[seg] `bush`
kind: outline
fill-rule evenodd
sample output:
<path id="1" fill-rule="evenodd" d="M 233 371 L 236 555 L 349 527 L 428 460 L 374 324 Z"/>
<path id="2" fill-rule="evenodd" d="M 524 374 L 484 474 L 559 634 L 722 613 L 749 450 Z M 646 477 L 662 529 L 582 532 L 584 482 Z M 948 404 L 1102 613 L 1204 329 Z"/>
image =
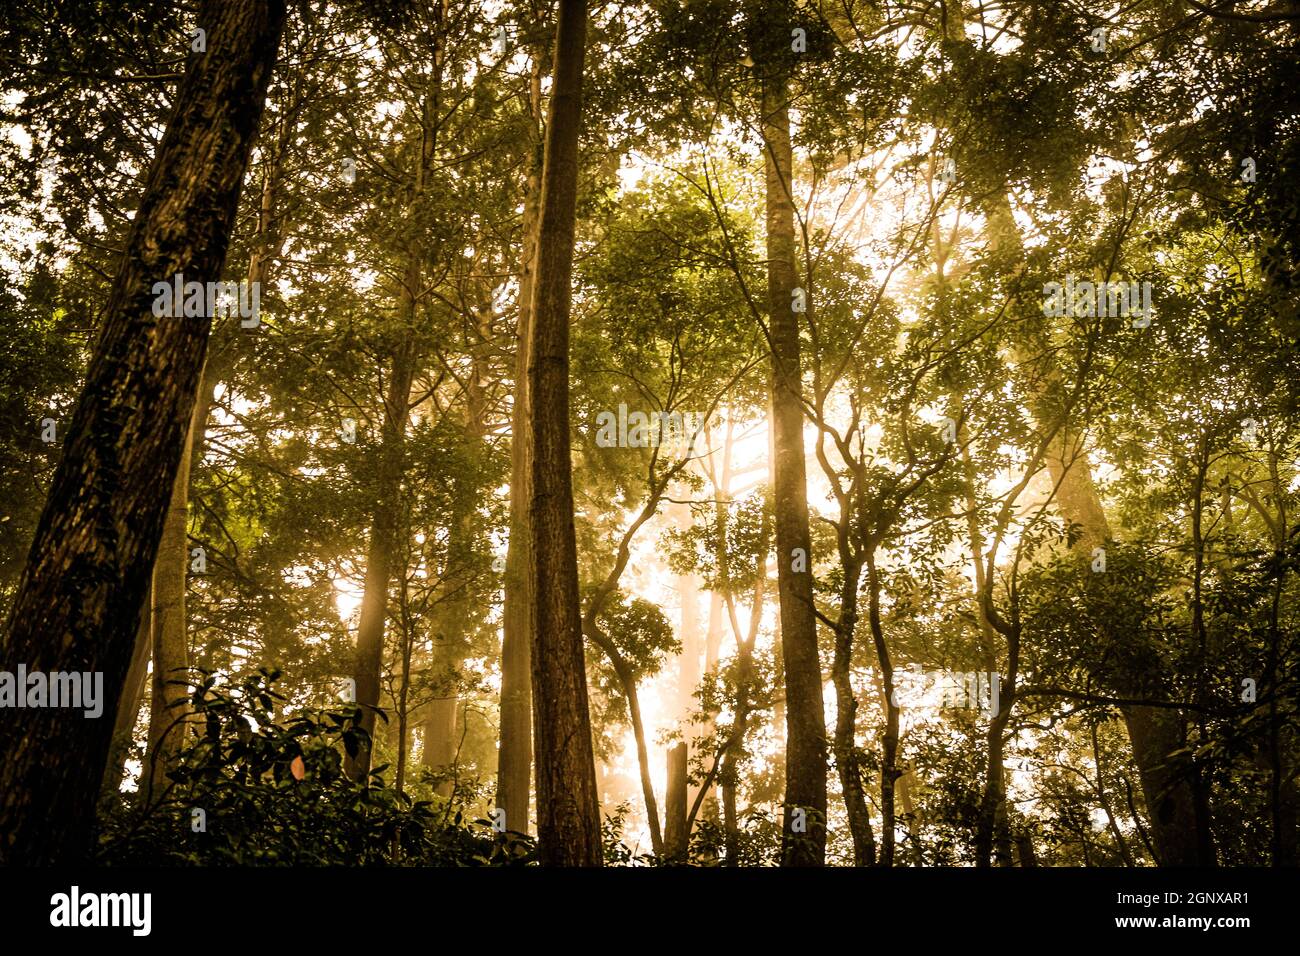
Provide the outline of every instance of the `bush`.
<path id="1" fill-rule="evenodd" d="M 135 794 L 123 794 L 101 813 L 97 855 L 102 863 L 117 865 L 256 865 L 279 866 L 393 865 L 475 866 L 523 863 L 532 858 L 532 842 L 518 834 L 497 837 L 485 820 L 467 822 L 459 811 L 412 799 L 385 784 L 382 767 L 372 770 L 366 783 L 353 782 L 344 771 L 343 753 L 354 754 L 367 739 L 355 705 L 276 717 L 275 708 L 285 698 L 273 690 L 280 673 L 263 669 L 235 686 L 218 687 L 216 677 L 202 673 L 190 702 L 199 735 L 183 751 L 162 793 L 150 793 L 146 782 Z"/>

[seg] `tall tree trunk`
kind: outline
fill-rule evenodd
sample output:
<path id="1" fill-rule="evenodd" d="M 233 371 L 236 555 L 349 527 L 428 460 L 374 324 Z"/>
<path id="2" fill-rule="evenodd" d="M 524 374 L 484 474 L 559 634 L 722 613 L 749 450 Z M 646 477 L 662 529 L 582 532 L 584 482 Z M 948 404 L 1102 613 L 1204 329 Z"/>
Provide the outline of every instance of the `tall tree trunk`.
<path id="1" fill-rule="evenodd" d="M 181 275 L 201 283 L 219 279 L 251 145 L 256 133 L 286 16 L 282 0 L 210 0 L 201 6 L 198 21 L 207 32 L 206 52 L 192 57 L 151 170 L 105 310 L 103 326 L 9 618 L 2 657 L 6 669 L 23 662 L 30 670 L 102 672 L 105 710 L 114 714 L 120 699 L 168 503 L 157 491 L 171 487 L 180 463 L 210 327 L 210 318 L 156 318 L 153 285 Z M 0 864 L 32 864 L 76 858 L 87 849 L 94 802 L 111 747 L 112 721 L 74 719 L 49 708 L 15 710 L 0 729 Z"/>
<path id="2" fill-rule="evenodd" d="M 400 655 L 400 682 L 395 702 L 397 719 L 395 749 L 396 755 L 395 789 L 400 793 L 404 793 L 406 777 L 410 683 L 414 638 L 409 599 L 408 574 L 410 563 L 409 549 L 399 579 L 399 618 L 401 626 Z"/>
<path id="3" fill-rule="evenodd" d="M 709 453 L 702 461 L 713 489 L 715 528 L 715 555 L 721 566 L 725 567 L 726 557 L 725 549 L 726 503 L 730 498 L 731 460 L 733 441 L 733 424 L 729 410 L 721 452 L 722 459 L 720 470 L 712 462 L 713 446 L 710 438 Z M 723 627 L 724 597 L 721 590 L 712 590 L 710 594 L 709 617 L 704 642 L 704 673 L 712 677 L 716 677 L 720 659 Z M 689 816 L 692 825 L 697 814 L 695 808 L 705 802 L 716 820 L 717 815 L 716 795 L 709 793 L 711 784 L 707 778 L 700 787 L 692 788 L 690 799 L 692 810 Z M 711 742 L 716 736 L 715 712 L 709 711 L 697 739 Z"/>
<path id="4" fill-rule="evenodd" d="M 150 792 L 155 798 L 166 786 L 166 772 L 174 766 L 177 755 L 184 746 L 188 720 L 188 646 L 186 624 L 186 591 L 190 559 L 188 541 L 188 497 L 193 443 L 197 434 L 201 436 L 206 423 L 207 409 L 201 398 L 195 404 L 179 466 L 172 486 L 169 504 L 153 572 L 151 619 L 152 675 L 152 698 L 148 736 L 147 770 Z"/>
<path id="5" fill-rule="evenodd" d="M 710 674 L 716 671 L 719 661 L 721 646 L 722 630 L 723 596 L 717 591 L 712 591 L 710 595 L 709 615 L 705 643 L 705 659 L 704 666 L 705 672 Z"/>
<path id="6" fill-rule="evenodd" d="M 702 649 L 699 606 L 700 578 L 696 574 L 675 575 L 674 583 L 680 600 L 679 637 L 682 649 L 680 653 L 675 705 L 676 715 L 684 734 L 690 737 L 691 715 L 697 708 L 696 696 L 701 678 L 701 655 Z M 690 527 L 688 518 L 679 527 Z"/>
<path id="7" fill-rule="evenodd" d="M 439 794 L 450 797 L 454 788 L 454 762 L 459 749 L 456 736 L 460 668 L 468 655 L 473 635 L 483 616 L 482 570 L 474 557 L 482 547 L 478 506 L 485 491 L 474 473 L 465 476 L 465 487 L 457 487 L 448 527 L 447 558 L 440 586 L 445 592 L 440 617 L 443 640 L 433 653 L 434 688 L 438 695 L 430 704 L 425 729 L 424 768 L 447 777 L 436 789 Z M 468 311 L 473 321 L 467 350 L 473 359 L 464 392 L 464 431 L 468 447 L 481 446 L 489 429 L 487 383 L 490 372 L 487 353 L 492 344 L 494 315 L 492 289 L 485 283 L 479 283 L 479 304 Z M 484 271 L 489 275 L 495 270 L 489 265 Z"/>
<path id="8" fill-rule="evenodd" d="M 908 834 L 908 845 L 912 861 L 918 866 L 923 866 L 922 847 L 915 805 L 910 791 L 915 774 L 910 768 L 902 767 L 895 783 L 895 793 L 898 805 L 902 810 L 902 814 Z"/>
<path id="9" fill-rule="evenodd" d="M 993 861 L 995 849 L 999 865 L 1010 865 L 1012 861 L 1011 837 L 1005 787 L 1005 732 L 1010 719 L 1012 693 L 1000 695 L 999 713 L 990 715 L 990 724 L 986 731 L 986 757 L 980 807 L 975 836 L 975 854 L 977 867 L 989 867 Z M 952 419 L 958 423 L 956 438 L 963 475 L 969 545 L 973 561 L 975 586 L 974 599 L 982 664 L 988 676 L 999 673 L 997 646 L 1005 640 L 1009 648 L 1019 640 L 1013 635 L 1000 636 L 990 617 L 986 601 L 991 599 L 991 587 L 987 572 L 983 533 L 981 529 L 975 467 L 969 451 L 970 441 L 962 395 L 954 396 Z"/>
<path id="10" fill-rule="evenodd" d="M 529 832 L 529 800 L 532 754 L 530 637 L 531 600 L 529 507 L 531 500 L 531 449 L 529 443 L 529 346 L 537 248 L 537 228 L 540 223 L 541 150 L 537 147 L 526 185 L 518 301 L 514 399 L 511 422 L 511 462 L 509 532 L 504 581 L 500 739 L 498 757 L 497 805 L 505 814 L 506 828 L 521 833 Z M 540 123 L 541 73 L 538 58 L 534 57 L 530 91 L 535 130 Z"/>
<path id="11" fill-rule="evenodd" d="M 1012 670 L 1000 696 L 999 711 L 993 715 L 986 733 L 986 757 L 984 785 L 977 824 L 975 844 L 977 867 L 986 868 L 995 862 L 1000 866 L 1010 866 L 1012 862 L 1011 841 L 1006 800 L 1006 776 L 1004 762 L 1006 731 L 1014 703 L 1014 684 L 1015 674 Z"/>
<path id="12" fill-rule="evenodd" d="M 369 737 L 345 763 L 349 776 L 357 782 L 367 780 L 372 762 L 373 736 L 380 696 L 388 594 L 392 573 L 405 549 L 399 547 L 402 479 L 405 467 L 405 442 L 410 413 L 410 397 L 417 364 L 413 338 L 422 296 L 423 252 L 415 238 L 409 238 L 406 253 L 407 261 L 398 297 L 398 312 L 405 330 L 394 350 L 391 375 L 384 405 L 377 493 L 373 514 L 357 639 L 357 654 L 354 678 L 360 714 L 359 724 Z M 410 202 L 412 219 L 417 220 L 437 150 L 438 117 L 444 59 L 444 44 L 441 27 L 447 0 L 434 5 L 433 67 L 421 105 L 422 113 L 419 147 L 416 154 Z"/>
<path id="13" fill-rule="evenodd" d="M 569 388 L 569 330 L 577 190 L 578 154 L 587 11 L 585 0 L 559 0 L 553 83 L 547 126 L 529 364 L 529 421 L 533 452 L 532 475 L 530 576 L 534 587 L 531 624 L 534 727 L 539 855 L 543 865 L 600 866 L 603 859 L 580 610 L 570 451 Z"/>
<path id="14" fill-rule="evenodd" d="M 769 324 L 773 365 L 771 394 L 775 452 L 774 471 L 775 522 L 782 651 L 786 696 L 786 780 L 782 856 L 783 866 L 822 866 L 825 855 L 827 744 L 814 606 L 803 431 L 803 412 L 799 326 L 793 307 L 797 282 L 788 94 L 785 76 L 767 76 L 763 81 L 761 118 L 765 157 Z"/>
<path id="15" fill-rule="evenodd" d="M 357 654 L 354 674 L 357 703 L 361 709 L 359 725 L 373 738 L 380 698 L 385 630 L 390 583 L 399 552 L 398 539 L 402 474 L 404 467 L 404 447 L 415 361 L 409 340 L 400 344 L 395 355 L 386 397 L 380 454 L 380 471 L 368 550 L 366 571 L 357 636 Z M 360 745 L 347 761 L 347 772 L 353 780 L 360 782 L 367 780 L 371 766 L 373 745 L 373 739 Z M 413 321 L 420 274 L 419 266 L 412 262 L 407 271 L 400 296 L 405 318 Z"/>
<path id="16" fill-rule="evenodd" d="M 724 833 L 724 866 L 740 866 L 739 852 L 740 834 L 737 804 L 741 759 L 750 722 L 749 687 L 752 676 L 752 640 L 740 642 L 737 657 L 737 704 L 732 728 L 721 755 L 720 786 L 722 794 Z M 759 613 L 761 594 L 756 589 L 755 605 L 750 618 L 752 623 Z"/>

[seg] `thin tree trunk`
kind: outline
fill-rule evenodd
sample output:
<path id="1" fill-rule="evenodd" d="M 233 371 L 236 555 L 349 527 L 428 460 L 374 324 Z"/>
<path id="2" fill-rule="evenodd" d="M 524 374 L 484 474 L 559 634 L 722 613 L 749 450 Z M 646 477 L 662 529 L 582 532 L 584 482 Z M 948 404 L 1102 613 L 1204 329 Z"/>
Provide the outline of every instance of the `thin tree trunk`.
<path id="1" fill-rule="evenodd" d="M 354 674 L 357 702 L 360 708 L 359 725 L 372 739 L 380 701 L 384 640 L 390 582 L 397 556 L 402 472 L 404 468 L 404 447 L 414 369 L 414 359 L 409 341 L 402 344 L 395 355 L 386 398 L 382 437 L 380 473 L 372 522 L 357 639 L 357 656 Z M 363 782 L 368 778 L 372 762 L 373 740 L 362 743 L 347 761 L 347 772 L 354 781 Z M 413 264 L 408 268 L 401 296 L 405 318 L 413 320 L 420 270 Z"/>
<path id="2" fill-rule="evenodd" d="M 900 736 L 900 708 L 896 701 L 893 664 L 884 635 L 880 612 L 880 598 L 881 584 L 875 564 L 874 545 L 869 545 L 866 557 L 868 592 L 868 618 L 880 668 L 886 715 L 886 721 L 882 742 L 881 791 L 882 826 L 879 865 L 883 867 L 893 867 L 895 854 L 896 782 L 900 774 L 897 765 Z"/>
<path id="3" fill-rule="evenodd" d="M 445 643 L 435 649 L 433 663 L 438 697 L 431 703 L 425 728 L 424 767 L 446 778 L 435 790 L 444 797 L 453 795 L 457 751 L 456 724 L 459 700 L 458 674 L 469 650 L 472 635 L 482 615 L 480 566 L 468 559 L 482 548 L 479 516 L 476 510 L 485 490 L 473 475 L 465 476 L 466 487 L 457 488 L 448 528 L 447 559 L 440 585 L 444 591 L 441 619 Z M 490 371 L 486 353 L 493 340 L 493 310 L 491 290 L 485 283 L 480 286 L 481 298 L 478 307 L 469 310 L 475 321 L 468 350 L 473 359 L 465 388 L 464 427 L 468 446 L 481 445 L 489 429 L 486 384 Z M 491 265 L 483 271 L 492 274 Z"/>
<path id="4" fill-rule="evenodd" d="M 220 276 L 241 187 L 285 19 L 282 1 L 227 0 L 202 4 L 198 20 L 207 31 L 207 52 L 192 57 L 147 182 L 109 298 L 101 333 L 9 618 L 3 652 L 4 667 L 103 673 L 104 709 L 113 714 L 120 701 L 168 502 L 157 490 L 171 488 L 180 462 L 210 327 L 210 318 L 155 318 L 153 285 L 183 273 L 187 281 L 216 281 Z M 95 799 L 111 746 L 112 720 L 72 720 L 49 708 L 15 710 L 0 732 L 0 864 L 30 864 L 75 858 L 87 849 Z"/>
<path id="5" fill-rule="evenodd" d="M 763 81 L 761 119 L 765 154 L 769 322 L 773 364 L 772 387 L 775 522 L 782 651 L 786 697 L 786 768 L 782 858 L 783 866 L 816 866 L 825 863 L 827 744 L 814 606 L 803 431 L 804 420 L 798 319 L 793 309 L 796 284 L 794 213 L 787 82 L 785 76 L 768 76 Z"/>
<path id="6" fill-rule="evenodd" d="M 987 746 L 980 814 L 977 823 L 975 841 L 977 867 L 989 867 L 996 849 L 999 865 L 1010 866 L 1013 857 L 1005 789 L 1005 729 L 1010 717 L 1009 706 L 1004 717 L 1001 706 L 998 714 L 992 715 L 986 734 Z M 975 592 L 974 597 L 983 664 L 990 681 L 998 671 L 997 644 L 1001 642 L 985 605 L 986 596 L 990 590 L 986 566 L 983 534 L 980 525 L 975 468 L 969 452 L 969 438 L 962 398 L 957 395 L 953 416 L 958 425 L 956 438 L 963 472 L 968 534 L 974 569 Z"/>
<path id="7" fill-rule="evenodd" d="M 584 622 L 584 632 L 602 651 L 610 661 L 627 701 L 629 719 L 634 735 L 640 780 L 652 845 L 653 852 L 657 855 L 663 855 L 663 840 L 657 802 L 653 786 L 649 754 L 640 705 L 636 675 L 632 667 L 613 641 L 599 629 L 595 619 L 599 609 L 598 599 L 590 603 Z"/>
<path id="8" fill-rule="evenodd" d="M 128 677 L 124 705 L 131 711 L 129 724 L 124 727 L 115 724 L 115 739 L 133 729 L 150 660 L 155 659 L 153 609 L 161 577 L 163 592 L 171 596 L 169 603 L 174 605 L 178 593 L 183 604 L 191 557 L 185 530 L 193 469 L 203 459 L 207 424 L 215 403 L 215 392 L 232 367 L 239 328 L 234 323 L 215 329 L 208 347 L 181 465 L 189 468 L 188 476 L 175 482 L 153 571 L 150 604 L 145 610 Z M 251 288 L 262 288 L 268 275 L 268 264 L 281 253 L 285 237 L 276 215 L 275 201 L 282 178 L 281 152 L 286 149 L 296 125 L 283 121 L 278 145 L 264 177 L 260 196 L 256 237 L 252 245 L 246 280 Z M 152 694 L 147 753 L 152 753 L 166 727 L 181 711 L 166 709 L 169 696 L 175 705 L 177 689 L 169 689 L 169 694 Z M 189 666 L 187 642 L 174 635 L 161 635 L 161 645 L 171 658 L 163 663 L 161 673 L 176 675 Z M 105 774 L 106 783 L 112 777 L 114 790 L 122 772 L 122 762 L 130 743 L 128 738 L 122 746 L 116 746 Z M 169 625 L 176 626 L 185 622 L 183 605 L 179 614 L 168 615 Z M 187 657 L 177 660 L 174 651 L 184 646 Z M 180 734 L 171 736 L 172 751 L 180 744 Z M 171 761 L 167 758 L 154 765 L 159 772 Z M 126 719 L 119 708 L 119 723 Z M 162 782 L 161 772 L 154 785 Z"/>
<path id="9" fill-rule="evenodd" d="M 737 793 L 740 762 L 749 725 L 751 689 L 753 674 L 753 653 L 759 630 L 766 590 L 767 570 L 771 531 L 765 510 L 760 526 L 759 543 L 756 561 L 757 572 L 750 609 L 748 631 L 742 639 L 733 597 L 729 592 L 724 595 L 733 632 L 737 641 L 736 676 L 736 700 L 732 730 L 715 762 L 715 768 L 719 765 L 724 812 L 724 832 L 725 866 L 739 865 L 739 828 L 737 812 Z M 698 794 L 688 820 L 688 827 L 692 824 L 703 797 Z M 724 569 L 724 579 L 729 576 Z"/>
<path id="10" fill-rule="evenodd" d="M 650 768 L 649 754 L 635 677 L 628 666 L 617 657 L 613 659 L 628 701 L 629 712 L 637 753 L 640 778 L 652 843 L 652 849 L 658 855 L 662 855 L 664 851 L 662 832 Z M 613 646 L 607 646 L 607 653 Z"/>
<path id="11" fill-rule="evenodd" d="M 715 523 L 715 552 L 721 566 L 725 566 L 725 549 L 726 503 L 730 495 L 733 424 L 729 413 L 724 435 L 720 476 L 712 463 L 712 446 L 710 441 L 710 455 L 703 460 L 713 488 Z M 710 591 L 710 608 L 704 650 L 704 674 L 716 676 L 720 660 L 723 624 L 724 596 L 720 589 Z M 690 797 L 692 809 L 690 816 L 692 825 L 696 814 L 694 808 L 707 800 L 716 818 L 717 803 L 716 796 L 709 793 L 710 785 L 706 779 L 702 785 L 704 795 L 700 796 L 700 788 L 695 788 Z M 715 713 L 710 711 L 699 736 L 701 740 L 713 740 L 716 732 Z"/>
<path id="12" fill-rule="evenodd" d="M 531 461 L 528 390 L 529 345 L 540 211 L 541 158 L 540 151 L 530 168 L 525 195 L 516 341 L 515 390 L 511 422 L 511 464 L 509 530 L 504 582 L 500 735 L 496 805 L 505 813 L 506 828 L 521 833 L 529 832 L 529 799 L 532 757 L 532 712 L 529 625 L 531 616 L 530 533 L 528 515 L 531 499 Z M 541 73 L 536 56 L 530 89 L 535 124 L 540 123 Z"/>
<path id="13" fill-rule="evenodd" d="M 721 644 L 723 600 L 722 595 L 714 590 L 710 595 L 710 602 L 708 624 L 705 645 L 705 673 L 712 673 L 716 670 L 719 660 Z"/>
<path id="14" fill-rule="evenodd" d="M 205 427 L 207 409 L 201 400 L 195 404 L 186 441 L 171 492 L 169 505 L 153 573 L 151 620 L 151 640 L 153 664 L 147 769 L 151 793 L 157 795 L 165 788 L 167 771 L 174 766 L 176 757 L 184 745 L 188 721 L 188 646 L 186 624 L 186 589 L 190 563 L 188 541 L 188 493 L 194 436 Z"/>
<path id="15" fill-rule="evenodd" d="M 151 644 L 151 614 L 143 613 L 124 687 L 115 716 L 112 747 L 101 786 L 102 796 L 116 795 L 120 787 L 124 762 L 129 751 L 142 700 L 149 665 Z"/>
<path id="16" fill-rule="evenodd" d="M 400 685 L 397 695 L 396 706 L 397 724 L 395 789 L 400 793 L 405 793 L 409 715 L 408 707 L 413 646 L 413 624 L 410 613 L 408 581 L 409 558 L 402 570 L 399 591 L 399 609 L 401 625 L 400 674 Z"/>
<path id="17" fill-rule="evenodd" d="M 1009 830 L 1007 825 L 1004 758 L 1006 728 L 1011 715 L 1012 703 L 1011 694 L 1003 692 L 999 712 L 992 718 L 986 733 L 987 754 L 984 785 L 976 833 L 976 866 L 987 867 L 996 860 L 999 866 L 1010 866 L 1011 860 Z"/>
<path id="18" fill-rule="evenodd" d="M 680 602 L 679 635 L 682 649 L 680 654 L 676 697 L 677 720 L 689 752 L 698 751 L 700 746 L 699 725 L 691 719 L 697 712 L 699 702 L 696 697 L 702 677 L 702 653 L 704 649 L 699 604 L 701 581 L 699 575 L 693 574 L 676 575 L 675 582 Z M 689 506 L 679 505 L 678 527 L 684 529 L 690 527 L 691 513 Z M 698 789 L 698 783 L 688 781 L 687 807 L 693 802 Z"/>
<path id="19" fill-rule="evenodd" d="M 355 679 L 357 703 L 361 709 L 359 724 L 369 737 L 346 762 L 346 770 L 352 779 L 359 782 L 367 780 L 372 762 L 374 728 L 380 699 L 386 617 L 391 576 L 399 555 L 406 551 L 398 545 L 402 479 L 405 467 L 405 442 L 410 413 L 410 399 L 417 361 L 411 334 L 403 334 L 393 353 L 392 370 L 384 405 L 377 493 L 372 521 L 360 618 L 358 625 Z M 446 0 L 433 7 L 437 21 L 433 41 L 433 68 L 422 103 L 421 134 L 416 158 L 410 202 L 412 213 L 417 217 L 437 151 L 437 123 L 444 57 L 441 23 L 445 14 Z M 408 331 L 416 328 L 423 282 L 422 251 L 412 238 L 406 250 L 407 261 L 398 298 L 398 313 Z"/>
<path id="20" fill-rule="evenodd" d="M 852 653 L 858 616 L 857 597 L 861 566 L 851 559 L 844 562 L 845 581 L 841 591 L 841 608 L 831 674 L 836 696 L 836 723 L 834 739 L 835 759 L 852 840 L 855 867 L 873 866 L 876 861 L 876 851 L 869 810 L 865 797 L 856 740 L 857 732 L 856 716 L 858 704 L 851 682 Z"/>
<path id="21" fill-rule="evenodd" d="M 908 834 L 908 843 L 915 866 L 923 866 L 922 850 L 915 806 L 911 794 L 911 785 L 914 774 L 911 769 L 901 768 L 895 784 L 896 804 L 901 807 Z"/>
<path id="22" fill-rule="evenodd" d="M 1283 633 L 1280 618 L 1285 582 L 1284 575 L 1274 574 L 1271 589 L 1268 632 L 1268 649 L 1261 686 L 1268 700 L 1268 722 L 1264 747 L 1267 753 L 1259 753 L 1256 758 L 1268 775 L 1271 828 L 1270 853 L 1271 865 L 1278 867 L 1294 867 L 1300 864 L 1300 781 L 1297 777 L 1293 761 L 1288 761 L 1283 754 L 1294 754 L 1295 733 L 1279 707 L 1279 673 L 1281 666 Z M 1279 457 L 1275 438 L 1270 437 L 1267 457 L 1274 519 L 1267 522 L 1273 536 L 1273 559 L 1283 568 L 1291 524 L 1283 476 L 1279 470 Z M 1269 287 L 1276 285 L 1270 276 Z"/>
<path id="23" fill-rule="evenodd" d="M 691 714 L 695 711 L 698 702 L 695 696 L 701 679 L 701 655 L 702 649 L 699 606 L 700 578 L 694 574 L 676 575 L 674 583 L 679 596 L 680 603 L 679 636 L 682 649 L 679 658 L 679 666 L 676 690 L 676 716 L 685 733 L 689 731 Z M 689 519 L 680 526 L 689 527 Z"/>
<path id="24" fill-rule="evenodd" d="M 539 856 L 544 865 L 600 866 L 603 859 L 580 611 L 570 452 L 569 385 L 569 330 L 577 190 L 578 152 L 587 11 L 585 0 L 559 0 L 553 83 L 547 128 L 529 363 L 529 423 L 533 449 L 530 572 L 534 594 L 531 622 L 533 695 Z"/>

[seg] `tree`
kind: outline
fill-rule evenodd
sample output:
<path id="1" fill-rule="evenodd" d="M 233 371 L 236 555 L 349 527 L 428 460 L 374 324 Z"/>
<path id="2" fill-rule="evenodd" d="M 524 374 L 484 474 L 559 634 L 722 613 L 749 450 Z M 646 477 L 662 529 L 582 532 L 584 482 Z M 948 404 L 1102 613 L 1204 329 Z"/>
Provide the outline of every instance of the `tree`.
<path id="1" fill-rule="evenodd" d="M 532 480 L 530 573 L 532 584 L 531 652 L 538 831 L 541 860 L 548 865 L 599 866 L 602 858 L 594 763 L 583 650 L 570 459 L 568 347 L 575 214 L 587 11 L 585 0 L 559 0 L 553 82 L 547 120 L 529 356 L 529 438 L 532 454 Z"/>
<path id="2" fill-rule="evenodd" d="M 0 648 L 0 860 L 30 864 L 93 856 L 106 863 L 754 866 L 1288 866 L 1300 859 L 1300 352 L 1295 347 L 1300 150 L 1296 20 L 1286 4 L 1152 2 L 1106 11 L 1089 5 L 661 0 L 614 9 L 513 0 L 489 12 L 443 0 L 294 5 L 284 14 L 239 0 L 185 12 L 162 0 L 15 8 L 0 33 L 0 602 L 8 627 Z M 154 282 L 242 277 L 261 286 L 258 327 L 154 315 Z M 101 718 L 14 702 L 14 670 L 88 669 L 105 677 Z"/>
<path id="3" fill-rule="evenodd" d="M 532 306 L 537 250 L 542 167 L 542 153 L 539 137 L 542 122 L 541 59 L 534 49 L 529 77 L 527 145 L 530 151 L 526 178 L 517 300 L 515 379 L 511 421 L 510 525 L 505 568 L 501 657 L 502 674 L 497 792 L 497 806 L 505 812 L 507 828 L 525 834 L 529 829 L 529 798 L 532 775 L 532 716 L 530 630 L 532 607 L 529 512 L 531 505 L 531 450 L 528 444 L 529 402 L 529 345 L 532 323 Z"/>
<path id="4" fill-rule="evenodd" d="M 220 277 L 233 217 L 285 19 L 283 2 L 205 3 L 198 18 L 207 39 L 202 52 L 192 57 L 153 165 L 123 260 L 115 279 L 85 388 L 68 429 L 65 447 L 6 628 L 3 658 L 7 668 L 22 663 L 34 670 L 103 672 L 107 711 L 113 713 L 121 695 L 168 501 L 157 489 L 171 487 L 182 454 L 211 319 L 155 318 L 153 285 L 179 275 L 204 284 Z M 5 863 L 72 859 L 84 852 L 95 797 L 110 751 L 112 722 L 88 723 L 55 710 L 27 710 L 6 725 L 0 751 L 5 756 L 0 806 Z"/>

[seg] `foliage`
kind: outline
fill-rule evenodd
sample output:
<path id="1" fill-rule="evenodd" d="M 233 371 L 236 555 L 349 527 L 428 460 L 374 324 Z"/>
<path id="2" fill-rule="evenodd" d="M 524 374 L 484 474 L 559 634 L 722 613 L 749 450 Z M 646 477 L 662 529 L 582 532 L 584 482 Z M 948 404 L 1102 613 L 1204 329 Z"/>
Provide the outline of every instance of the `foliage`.
<path id="1" fill-rule="evenodd" d="M 102 817 L 98 849 L 100 860 L 115 865 L 301 866 L 480 865 L 525 861 L 528 853 L 516 842 L 507 850 L 482 823 L 465 820 L 459 812 L 447 820 L 430 801 L 413 801 L 384 782 L 385 767 L 375 767 L 366 783 L 352 782 L 343 771 L 343 753 L 354 753 L 365 732 L 357 724 L 356 706 L 283 713 L 284 697 L 275 688 L 280 672 L 263 670 L 235 685 L 219 684 L 215 675 L 201 674 L 190 701 L 201 731 L 183 753 L 162 793 L 139 792 L 113 801 Z"/>

